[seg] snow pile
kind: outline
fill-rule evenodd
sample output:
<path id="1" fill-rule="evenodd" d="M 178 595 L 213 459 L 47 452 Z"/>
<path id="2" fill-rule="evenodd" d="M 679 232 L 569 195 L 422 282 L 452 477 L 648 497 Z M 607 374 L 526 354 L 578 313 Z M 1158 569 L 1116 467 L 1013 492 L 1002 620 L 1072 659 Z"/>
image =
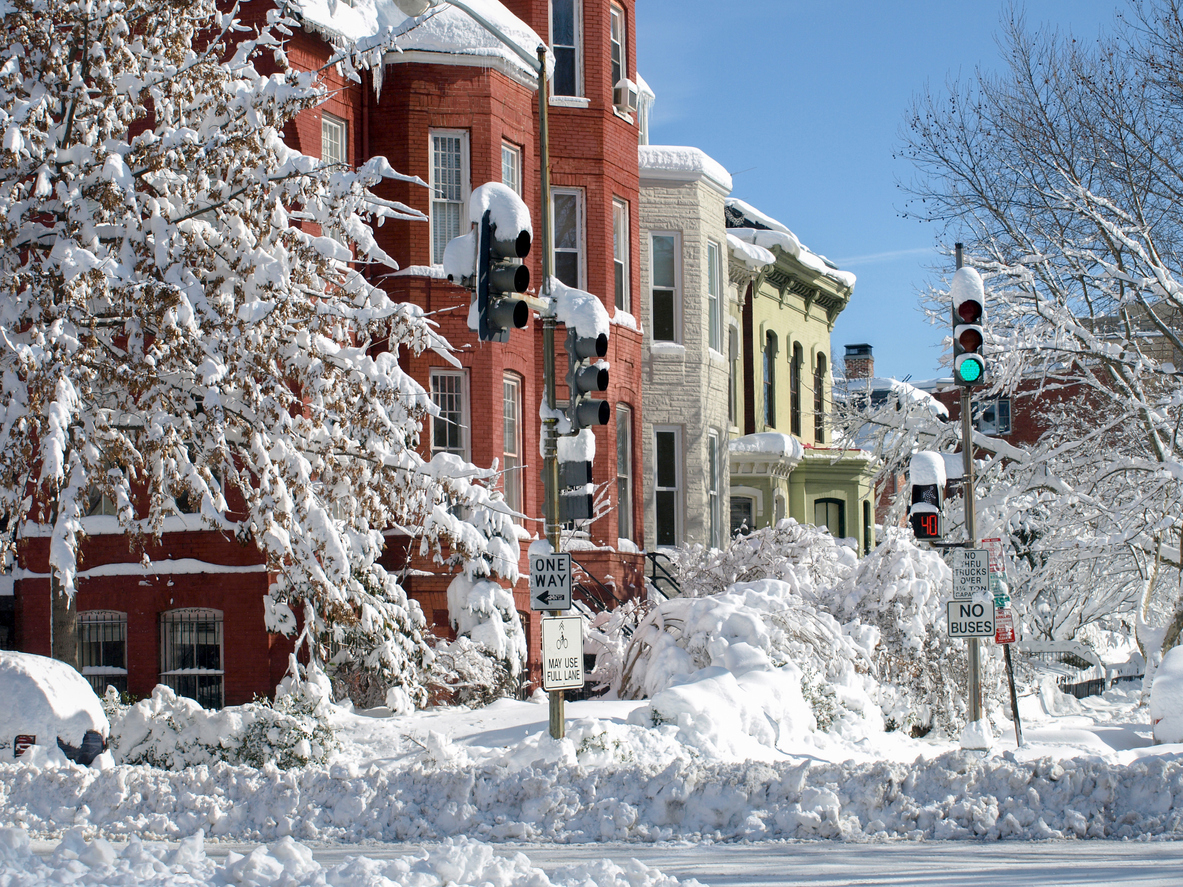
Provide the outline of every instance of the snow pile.
<path id="1" fill-rule="evenodd" d="M 99 699 L 89 683 L 77 670 L 59 661 L 32 654 L 0 650 L 0 749 L 11 753 L 16 735 L 34 735 L 38 744 L 53 754 L 60 754 L 56 744 L 58 738 L 75 747 L 81 746 L 85 732 L 95 730 L 105 737 L 109 735 L 110 728 Z"/>
<path id="2" fill-rule="evenodd" d="M 634 860 L 621 865 L 605 860 L 559 870 L 552 878 L 519 853 L 506 857 L 496 855 L 490 845 L 459 838 L 394 859 L 378 860 L 358 855 L 330 867 L 321 866 L 307 847 L 287 837 L 244 855 L 232 852 L 222 861 L 207 856 L 202 832 L 186 839 L 174 848 L 146 845 L 134 836 L 120 849 L 101 838 L 87 840 L 80 829 L 68 832 L 47 860 L 33 854 L 28 834 L 19 828 L 0 829 L 0 883 L 16 885 L 68 883 L 82 887 L 140 887 L 147 885 L 181 887 L 214 884 L 249 884 L 255 887 L 314 887 L 329 884 L 339 887 L 369 887 L 380 884 L 413 884 L 419 887 L 662 887 L 698 884 L 693 880 L 682 882 Z"/>
<path id="3" fill-rule="evenodd" d="M 423 743 L 417 753 L 402 760 L 415 720 L 390 718 L 379 757 L 284 771 L 217 764 L 170 772 L 144 767 L 91 768 L 0 765 L 0 796 L 8 821 L 40 836 L 58 836 L 77 826 L 109 838 L 155 837 L 181 839 L 198 833 L 244 841 L 424 841 L 466 836 L 486 841 L 713 840 L 831 838 L 840 840 L 995 838 L 1042 839 L 1072 837 L 1137 838 L 1183 835 L 1183 762 L 1177 748 L 1145 756 L 1141 750 L 1117 756 L 1038 744 L 1039 729 L 1031 729 L 1033 748 L 981 754 L 915 743 L 907 760 L 825 760 L 835 746 L 801 745 L 779 760 L 726 762 L 689 748 L 675 757 L 661 754 L 655 743 L 677 732 L 673 725 L 654 728 L 580 720 L 581 703 L 569 704 L 569 737 L 557 742 L 545 734 L 546 706 L 515 702 L 500 710 L 497 727 L 516 705 L 540 712 L 541 731 L 499 750 Z M 886 746 L 863 744 L 863 750 L 882 756 Z M 495 728 L 488 735 L 499 746 L 507 739 Z"/>

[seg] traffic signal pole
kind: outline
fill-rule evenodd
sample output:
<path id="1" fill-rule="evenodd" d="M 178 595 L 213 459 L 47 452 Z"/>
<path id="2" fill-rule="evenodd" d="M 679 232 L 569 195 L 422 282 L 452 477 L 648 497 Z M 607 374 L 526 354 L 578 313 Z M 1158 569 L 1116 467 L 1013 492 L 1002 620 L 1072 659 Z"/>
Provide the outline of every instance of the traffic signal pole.
<path id="1" fill-rule="evenodd" d="M 972 407 L 969 385 L 962 385 L 960 392 L 961 432 L 963 456 L 963 485 L 964 517 L 967 534 L 966 547 L 972 549 L 977 547 L 975 516 Z M 969 667 L 969 723 L 975 723 L 983 719 L 982 706 L 980 647 L 978 637 L 967 638 Z M 956 268 L 960 269 L 963 263 L 962 245 L 958 242 L 955 246 Z"/>

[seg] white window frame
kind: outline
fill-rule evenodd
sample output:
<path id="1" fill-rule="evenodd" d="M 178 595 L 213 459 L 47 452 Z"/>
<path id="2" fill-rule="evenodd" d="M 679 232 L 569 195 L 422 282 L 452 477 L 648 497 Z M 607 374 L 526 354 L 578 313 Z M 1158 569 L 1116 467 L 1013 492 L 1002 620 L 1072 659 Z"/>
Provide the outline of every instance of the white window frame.
<path id="1" fill-rule="evenodd" d="M 451 420 L 435 416 L 430 417 L 430 437 L 432 454 L 440 452 L 448 452 L 458 456 L 466 461 L 471 461 L 471 441 L 470 426 L 471 407 L 468 375 L 465 371 L 439 368 L 432 368 L 430 375 L 431 400 L 440 409 L 444 394 L 459 398 L 458 410 L 448 409 L 448 414 L 459 413 L 459 420 Z M 456 425 L 460 438 L 459 446 L 437 445 L 435 429 L 440 421 Z M 442 382 L 447 379 L 447 391 Z"/>
<path id="2" fill-rule="evenodd" d="M 582 189 L 576 188 L 555 187 L 551 189 L 551 212 L 552 240 L 555 264 L 554 273 L 558 277 L 558 259 L 560 254 L 576 254 L 577 272 L 578 280 L 575 288 L 586 290 L 586 226 L 585 197 Z M 554 228 L 557 217 L 555 207 L 557 199 L 574 197 L 576 212 L 576 245 L 574 249 L 559 244 L 558 233 Z"/>
<path id="3" fill-rule="evenodd" d="M 466 231 L 466 206 L 471 193 L 469 133 L 463 130 L 434 129 L 429 132 L 428 145 L 429 180 L 430 192 L 431 264 L 442 264 L 443 252 L 447 242 Z M 436 139 L 455 138 L 459 140 L 459 182 L 439 182 L 441 170 L 437 163 Z M 448 221 L 441 215 L 445 207 L 454 208 L 448 210 L 449 217 L 455 213 L 455 226 L 447 230 L 440 230 Z M 450 189 L 452 193 L 436 194 L 445 189 Z"/>
<path id="4" fill-rule="evenodd" d="M 583 17 L 583 5 L 582 0 L 571 0 L 574 23 L 573 32 L 574 45 L 562 44 L 557 43 L 554 36 L 554 21 L 553 10 L 554 0 L 552 0 L 548 7 L 550 19 L 548 23 L 551 40 L 551 46 L 552 52 L 562 49 L 570 48 L 574 56 L 574 92 L 569 94 L 563 93 L 557 93 L 555 80 L 552 75 L 550 93 L 552 97 L 563 98 L 581 98 L 587 95 L 584 88 Z"/>
<path id="5" fill-rule="evenodd" d="M 502 183 L 509 187 L 520 196 L 522 192 L 522 153 L 519 147 L 506 142 L 502 142 Z"/>
<path id="6" fill-rule="evenodd" d="M 610 85 L 610 104 L 615 95 L 611 94 L 617 83 L 624 79 L 628 78 L 627 55 L 627 28 L 624 10 L 613 3 L 610 7 L 610 37 L 609 74 L 612 79 Z M 616 61 L 619 54 L 619 64 L 620 72 L 619 77 L 612 77 L 612 67 Z"/>
<path id="7" fill-rule="evenodd" d="M 507 505 L 516 512 L 524 513 L 523 465 L 523 439 L 522 378 L 515 373 L 505 372 L 503 376 L 503 443 L 502 486 Z M 521 523 L 523 519 L 515 517 L 515 522 Z"/>
<path id="8" fill-rule="evenodd" d="M 321 112 L 321 161 L 325 164 L 346 164 L 348 160 L 348 124 L 346 120 L 331 114 Z"/>
<path id="9" fill-rule="evenodd" d="M 684 541 L 684 475 L 683 430 L 681 426 L 673 425 L 653 425 L 653 435 L 654 459 L 653 463 L 654 515 L 654 541 L 657 547 L 676 547 Z M 662 472 L 658 442 L 659 435 L 672 434 L 674 438 L 674 448 L 675 460 L 673 485 L 658 485 Z M 674 503 L 674 541 L 661 541 L 660 510 L 658 503 L 660 494 L 672 494 Z"/>
<path id="10" fill-rule="evenodd" d="M 997 437 L 1010 435 L 1013 430 L 1013 400 L 1008 397 L 1001 397 L 990 400 L 978 402 L 974 405 L 973 416 L 975 428 L 984 435 Z M 985 422 L 985 414 L 993 406 L 995 417 L 993 423 Z M 1004 424 L 999 418 L 1003 404 L 1005 404 L 1006 420 Z"/>
<path id="11" fill-rule="evenodd" d="M 628 203 L 620 198 L 613 198 L 613 248 L 614 270 L 614 295 L 616 309 L 632 314 L 630 292 L 630 265 L 629 258 L 630 237 Z M 620 281 L 619 287 L 615 284 L 618 277 Z"/>
<path id="12" fill-rule="evenodd" d="M 672 342 L 679 344 L 683 342 L 683 321 L 682 244 L 681 231 L 650 231 L 649 236 L 650 243 L 649 258 L 649 281 L 650 311 L 649 324 L 654 341 Z M 668 339 L 657 339 L 656 315 L 653 297 L 654 290 L 658 288 L 654 276 L 656 266 L 655 255 L 655 242 L 657 238 L 672 238 L 674 259 L 673 309 L 673 337 Z M 669 289 L 664 284 L 661 289 Z"/>
<path id="13" fill-rule="evenodd" d="M 724 328 L 722 310 L 723 301 L 722 297 L 721 248 L 718 242 L 708 239 L 706 252 L 707 262 L 707 279 L 708 345 L 709 349 L 722 357 L 723 351 L 722 337 Z"/>
<path id="14" fill-rule="evenodd" d="M 617 489 L 618 538 L 634 541 L 633 486 L 633 408 L 626 404 L 618 403 L 616 407 Z"/>

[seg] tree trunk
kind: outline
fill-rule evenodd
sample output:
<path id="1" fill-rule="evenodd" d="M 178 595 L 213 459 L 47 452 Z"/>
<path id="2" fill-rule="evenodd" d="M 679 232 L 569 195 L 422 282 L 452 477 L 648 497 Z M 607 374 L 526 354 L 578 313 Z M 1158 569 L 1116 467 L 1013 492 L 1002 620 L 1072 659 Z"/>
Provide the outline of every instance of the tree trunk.
<path id="1" fill-rule="evenodd" d="M 55 574 L 51 578 L 51 629 L 52 633 L 51 656 L 70 665 L 76 669 L 80 669 L 77 609 L 76 596 L 65 594 Z"/>

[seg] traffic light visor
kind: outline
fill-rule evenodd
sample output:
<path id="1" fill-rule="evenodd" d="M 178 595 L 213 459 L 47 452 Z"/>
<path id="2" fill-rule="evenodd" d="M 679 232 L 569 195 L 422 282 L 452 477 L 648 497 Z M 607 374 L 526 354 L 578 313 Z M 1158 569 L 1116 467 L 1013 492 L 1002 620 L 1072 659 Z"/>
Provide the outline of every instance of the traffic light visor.
<path id="1" fill-rule="evenodd" d="M 981 348 L 984 340 L 981 328 L 977 326 L 957 327 L 957 339 L 961 347 L 966 351 L 976 351 Z"/>

